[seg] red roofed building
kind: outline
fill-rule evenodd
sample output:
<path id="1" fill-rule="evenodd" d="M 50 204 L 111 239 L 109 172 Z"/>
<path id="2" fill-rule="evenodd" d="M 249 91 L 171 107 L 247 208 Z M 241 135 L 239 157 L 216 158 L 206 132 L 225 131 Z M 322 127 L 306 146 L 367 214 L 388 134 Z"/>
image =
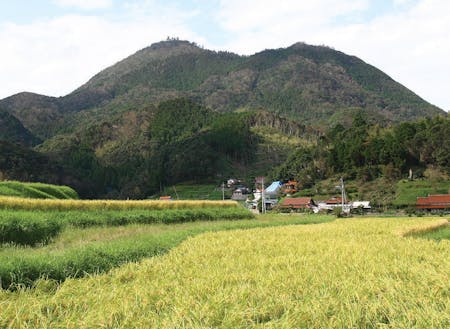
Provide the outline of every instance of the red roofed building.
<path id="1" fill-rule="evenodd" d="M 416 209 L 431 210 L 442 210 L 446 209 L 450 210 L 450 195 L 448 194 L 441 194 L 439 195 L 430 195 L 427 197 L 418 197 L 417 200 L 416 205 Z"/>
<path id="2" fill-rule="evenodd" d="M 285 198 L 281 204 L 280 207 L 284 208 L 297 209 L 310 209 L 317 206 L 313 199 L 309 197 L 301 197 L 297 198 Z"/>

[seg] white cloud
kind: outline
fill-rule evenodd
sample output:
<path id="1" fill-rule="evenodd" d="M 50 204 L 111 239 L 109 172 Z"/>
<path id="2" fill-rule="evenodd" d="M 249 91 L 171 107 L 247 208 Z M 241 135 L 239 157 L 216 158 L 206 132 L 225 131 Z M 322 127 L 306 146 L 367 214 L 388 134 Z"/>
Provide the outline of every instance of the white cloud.
<path id="1" fill-rule="evenodd" d="M 59 6 L 64 7 L 70 7 L 79 8 L 84 10 L 101 9 L 108 8 L 112 6 L 112 0 L 53 0 L 53 4 L 54 3 Z"/>
<path id="2" fill-rule="evenodd" d="M 153 15 L 136 18 L 131 21 L 112 21 L 101 17 L 91 16 L 69 15 L 24 25 L 12 24 L 6 24 L 0 25 L 0 42 L 3 46 L 0 55 L 0 99 L 22 91 L 30 91 L 55 96 L 65 95 L 80 86 L 102 69 L 109 66 L 154 42 L 162 40 L 169 36 L 178 36 L 183 39 L 188 39 L 201 43 L 205 41 L 195 34 L 184 24 L 179 15 L 168 16 L 157 11 Z"/>
<path id="3" fill-rule="evenodd" d="M 298 41 L 302 41 L 313 44 L 325 44 L 358 57 L 379 68 L 430 102 L 446 110 L 450 110 L 450 97 L 443 92 L 450 89 L 450 60 L 450 21 L 446 15 L 450 10 L 450 2 L 443 0 L 422 0 L 410 5 L 406 11 L 397 11 L 385 14 L 369 21 L 362 22 L 359 16 L 368 6 L 367 1 L 355 1 L 345 0 L 339 1 L 325 0 L 307 1 L 284 0 L 274 1 L 266 0 L 262 1 L 252 0 L 243 2 L 236 0 L 227 1 L 223 0 L 218 18 L 224 29 L 234 34 L 225 48 L 241 53 L 249 54 L 261 49 L 288 46 Z"/>

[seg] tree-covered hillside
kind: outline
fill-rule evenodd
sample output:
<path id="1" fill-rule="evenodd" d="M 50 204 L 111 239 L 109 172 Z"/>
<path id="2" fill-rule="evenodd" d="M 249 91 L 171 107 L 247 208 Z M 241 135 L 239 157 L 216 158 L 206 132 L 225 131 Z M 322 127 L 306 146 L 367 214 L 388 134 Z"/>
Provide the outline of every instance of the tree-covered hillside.
<path id="1" fill-rule="evenodd" d="M 274 178 L 284 179 L 289 178 L 299 180 L 306 188 L 319 181 L 337 175 L 342 175 L 348 179 L 357 179 L 364 182 L 369 181 L 382 177 L 393 181 L 407 177 L 410 169 L 414 172 L 414 177 L 423 177 L 427 170 L 429 175 L 433 171 L 447 179 L 450 171 L 450 116 L 429 118 L 413 122 L 405 122 L 391 127 L 385 128 L 369 123 L 364 113 L 359 112 L 354 116 L 352 125 L 348 127 L 338 124 L 325 135 L 320 140 L 316 145 L 298 148 L 288 159 L 284 164 L 276 168 L 272 174 Z"/>
<path id="2" fill-rule="evenodd" d="M 77 177 L 90 182 L 95 186 L 92 191 L 97 195 L 112 197 L 144 197 L 158 191 L 166 185 L 184 181 L 210 181 L 215 182 L 228 175 L 245 175 L 264 174 L 269 168 L 270 164 L 279 165 L 287 156 L 288 151 L 300 144 L 303 138 L 311 138 L 310 130 L 299 124 L 266 112 L 221 113 L 214 111 L 185 98 L 180 98 L 162 102 L 155 108 L 145 108 L 135 112 L 128 112 L 79 129 L 75 132 L 53 137 L 38 147 L 39 151 L 50 155 Z M 275 135 L 292 135 L 289 145 L 282 145 L 283 141 L 276 140 Z M 270 156 L 261 149 L 270 148 L 278 154 Z"/>

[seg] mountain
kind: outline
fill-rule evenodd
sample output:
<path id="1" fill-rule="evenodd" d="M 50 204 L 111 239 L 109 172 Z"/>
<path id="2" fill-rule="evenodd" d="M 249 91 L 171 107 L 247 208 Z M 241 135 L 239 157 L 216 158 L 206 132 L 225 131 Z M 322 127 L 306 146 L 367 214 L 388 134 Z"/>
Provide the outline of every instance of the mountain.
<path id="1" fill-rule="evenodd" d="M 32 134 L 22 125 L 20 121 L 7 111 L 0 109 L 0 140 L 16 143 L 25 146 L 33 146 L 40 143 L 42 142 Z"/>
<path id="2" fill-rule="evenodd" d="M 203 180 L 216 181 L 228 176 L 251 178 L 269 173 L 275 168 L 281 168 L 278 172 L 290 171 L 291 165 L 283 167 L 287 160 L 302 167 L 303 153 L 296 157 L 296 150 L 301 148 L 311 157 L 318 144 L 324 145 L 328 129 L 342 123 L 342 129 L 349 127 L 355 114 L 363 114 L 376 129 L 408 121 L 445 114 L 442 110 L 430 104 L 374 67 L 357 58 L 329 48 L 298 43 L 286 48 L 262 51 L 251 56 L 240 56 L 232 53 L 207 50 L 187 41 L 170 40 L 154 44 L 102 71 L 70 94 L 62 97 L 51 97 L 25 92 L 0 100 L 0 139 L 31 146 L 43 141 L 32 150 L 24 148 L 13 156 L 20 171 L 7 171 L 10 164 L 7 156 L 4 160 L 4 172 L 9 179 L 31 178 L 51 182 L 58 180 L 77 188 L 81 197 L 140 198 L 150 195 L 166 185 L 188 180 L 195 181 Z M 34 162 L 46 164 L 59 174 L 55 178 L 48 173 L 41 175 L 29 165 Z M 2 147 L 11 152 L 13 145 L 5 142 Z M 321 169 L 326 163 L 325 156 L 321 157 Z M 318 160 L 308 160 L 311 165 L 317 165 Z"/>
<path id="3" fill-rule="evenodd" d="M 240 109 L 263 109 L 291 119 L 296 119 L 319 126 L 344 120 L 350 110 L 364 109 L 378 122 L 386 123 L 412 120 L 444 113 L 389 77 L 381 71 L 357 58 L 329 48 L 298 43 L 286 48 L 266 50 L 250 56 L 240 56 L 232 53 L 207 50 L 187 41 L 170 40 L 153 44 L 97 74 L 85 84 L 67 96 L 56 98 L 27 93 L 18 94 L 0 101 L 0 105 L 18 118 L 24 126 L 40 138 L 48 138 L 62 129 L 66 131 L 74 128 L 80 121 L 106 117 L 112 113 L 140 108 L 149 104 L 157 104 L 161 101 L 178 97 L 189 97 L 214 110 L 224 112 Z"/>

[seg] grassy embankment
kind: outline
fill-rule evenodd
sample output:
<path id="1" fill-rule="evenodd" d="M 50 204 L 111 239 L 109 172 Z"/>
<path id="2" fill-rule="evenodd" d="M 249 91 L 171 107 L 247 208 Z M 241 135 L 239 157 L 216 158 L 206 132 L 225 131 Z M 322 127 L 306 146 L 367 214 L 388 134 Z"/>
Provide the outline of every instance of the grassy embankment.
<path id="1" fill-rule="evenodd" d="M 7 196 L 27 198 L 50 199 L 78 199 L 79 197 L 76 191 L 71 188 L 67 186 L 62 186 L 49 184 L 39 183 L 27 183 L 15 181 L 0 181 L 0 196 Z"/>
<path id="2" fill-rule="evenodd" d="M 448 222 L 443 218 L 366 218 L 362 219 L 344 219 L 318 225 L 290 226 L 203 234 L 187 240 L 167 254 L 124 266 L 105 275 L 65 281 L 58 289 L 49 281 L 40 281 L 36 289 L 14 292 L 0 291 L 0 326 L 21 327 L 140 327 L 163 328 L 187 327 L 246 328 L 373 328 L 377 327 L 398 328 L 448 328 L 450 321 L 450 303 L 448 274 L 450 270 L 450 241 L 444 240 L 439 242 L 408 237 L 409 232 L 426 231 Z"/>

